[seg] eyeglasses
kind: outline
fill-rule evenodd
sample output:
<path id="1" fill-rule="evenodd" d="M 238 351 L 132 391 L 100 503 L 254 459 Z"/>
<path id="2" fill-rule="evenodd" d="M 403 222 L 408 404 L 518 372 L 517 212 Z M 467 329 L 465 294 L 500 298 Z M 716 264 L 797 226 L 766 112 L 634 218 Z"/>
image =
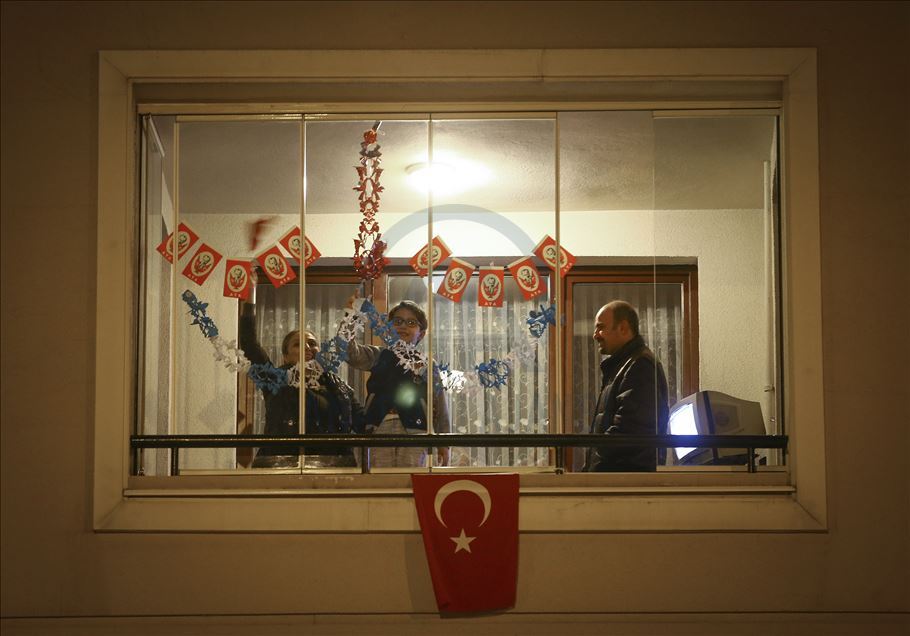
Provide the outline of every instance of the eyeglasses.
<path id="1" fill-rule="evenodd" d="M 418 327 L 420 323 L 415 319 L 411 319 L 393 318 L 392 321 L 393 326 L 398 327 L 405 325 L 410 328 Z"/>

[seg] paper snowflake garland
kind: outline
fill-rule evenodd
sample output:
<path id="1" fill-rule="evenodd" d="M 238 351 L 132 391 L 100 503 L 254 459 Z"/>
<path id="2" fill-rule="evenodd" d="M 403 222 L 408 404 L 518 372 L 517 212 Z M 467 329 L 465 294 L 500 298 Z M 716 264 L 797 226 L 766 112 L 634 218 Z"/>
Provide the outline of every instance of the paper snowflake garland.
<path id="1" fill-rule="evenodd" d="M 212 344 L 215 350 L 215 359 L 223 364 L 230 371 L 235 372 L 243 372 L 247 370 L 251 364 L 242 351 L 238 347 L 235 340 L 225 341 L 219 336 L 214 336 L 208 339 Z"/>
<path id="2" fill-rule="evenodd" d="M 248 371 L 248 375 L 258 389 L 265 391 L 268 390 L 274 395 L 278 393 L 282 387 L 287 385 L 288 375 L 285 370 L 277 368 L 273 365 L 269 363 L 252 364 Z"/>
<path id="3" fill-rule="evenodd" d="M 218 330 L 211 318 L 206 315 L 206 309 L 209 303 L 202 303 L 190 290 L 185 290 L 181 296 L 182 300 L 189 306 L 190 310 L 189 312 L 194 318 L 192 325 L 198 325 L 204 336 L 207 338 L 218 336 Z"/>
<path id="4" fill-rule="evenodd" d="M 426 373 L 427 360 L 426 355 L 419 351 L 415 344 L 407 343 L 399 339 L 390 349 L 398 357 L 398 364 L 406 370 L 418 376 L 422 376 Z"/>

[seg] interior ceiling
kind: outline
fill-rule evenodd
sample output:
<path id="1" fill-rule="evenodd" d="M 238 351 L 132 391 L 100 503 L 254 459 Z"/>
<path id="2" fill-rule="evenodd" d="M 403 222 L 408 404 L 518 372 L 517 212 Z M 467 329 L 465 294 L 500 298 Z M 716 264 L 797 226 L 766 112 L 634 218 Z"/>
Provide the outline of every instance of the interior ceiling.
<path id="1" fill-rule="evenodd" d="M 654 118 L 650 111 L 561 113 L 559 126 L 561 210 L 668 209 L 754 209 L 763 207 L 763 162 L 771 161 L 775 120 L 772 116 Z M 296 214 L 300 210 L 301 136 L 300 121 L 269 120 L 261 121 L 194 121 L 179 124 L 180 207 L 182 214 L 215 213 Z M 472 171 L 482 173 L 482 181 L 457 193 L 434 195 L 433 205 L 462 204 L 499 212 L 553 211 L 555 204 L 555 124 L 553 119 L 488 119 L 435 120 L 432 129 L 433 161 L 443 161 L 456 169 L 455 179 Z M 358 212 L 356 171 L 363 133 L 373 121 L 307 121 L 305 133 L 308 214 Z M 407 167 L 427 160 L 430 137 L 427 121 L 385 120 L 380 128 L 383 173 L 380 211 L 408 213 L 425 209 L 428 197 L 409 182 Z M 173 122 L 158 116 L 156 122 L 166 150 L 173 150 Z"/>

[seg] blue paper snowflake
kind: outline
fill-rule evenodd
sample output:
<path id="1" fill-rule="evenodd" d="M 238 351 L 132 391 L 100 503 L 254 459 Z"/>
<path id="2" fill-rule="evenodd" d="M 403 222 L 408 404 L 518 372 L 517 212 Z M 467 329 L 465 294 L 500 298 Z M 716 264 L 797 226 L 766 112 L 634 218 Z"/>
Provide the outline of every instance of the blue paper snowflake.
<path id="1" fill-rule="evenodd" d="M 320 351 L 316 354 L 315 358 L 325 371 L 330 372 L 337 372 L 340 364 L 348 359 L 347 353 L 348 347 L 348 342 L 339 336 L 323 342 L 320 346 Z"/>
<path id="2" fill-rule="evenodd" d="M 545 332 L 549 324 L 556 325 L 556 320 L 555 316 L 556 312 L 555 304 L 548 307 L 540 306 L 540 311 L 530 310 L 527 322 L 529 326 L 529 331 L 532 336 L 539 339 Z"/>
<path id="3" fill-rule="evenodd" d="M 258 389 L 270 391 L 273 395 L 277 394 L 282 387 L 287 385 L 287 371 L 280 369 L 269 363 L 252 364 L 247 373 Z"/>
<path id="4" fill-rule="evenodd" d="M 506 383 L 510 374 L 510 367 L 505 361 L 494 359 L 479 364 L 475 367 L 478 377 L 479 382 L 486 388 L 500 387 Z"/>

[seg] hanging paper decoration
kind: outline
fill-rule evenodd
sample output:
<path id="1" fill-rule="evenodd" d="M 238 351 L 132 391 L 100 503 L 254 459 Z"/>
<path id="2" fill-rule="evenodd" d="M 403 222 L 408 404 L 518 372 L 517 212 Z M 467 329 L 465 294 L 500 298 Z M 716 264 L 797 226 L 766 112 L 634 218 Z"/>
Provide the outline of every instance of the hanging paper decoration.
<path id="1" fill-rule="evenodd" d="M 546 235 L 537 245 L 532 252 L 546 263 L 549 268 L 556 272 L 556 242 L 551 236 Z M 564 247 L 560 246 L 559 251 L 559 261 L 560 277 L 565 276 L 568 271 L 573 267 L 576 262 L 576 257 L 567 251 Z"/>
<path id="2" fill-rule="evenodd" d="M 213 248 L 203 242 L 194 255 L 187 264 L 182 273 L 187 278 L 200 285 L 204 284 L 209 275 L 213 272 L 215 268 L 222 258 L 222 255 Z"/>
<path id="3" fill-rule="evenodd" d="M 508 363 L 503 360 L 491 359 L 487 362 L 481 363 L 475 367 L 481 385 L 487 388 L 498 388 L 506 383 L 511 371 Z"/>
<path id="4" fill-rule="evenodd" d="M 198 235 L 184 223 L 181 222 L 178 227 L 177 238 L 177 244 L 178 246 L 177 255 L 178 261 L 195 244 L 198 239 Z M 168 262 L 173 264 L 173 233 L 171 233 L 158 245 L 156 249 Z"/>
<path id="5" fill-rule="evenodd" d="M 452 258 L 452 261 L 437 291 L 438 294 L 455 302 L 460 302 L 460 301 L 474 270 L 475 266 L 467 262 L 457 258 Z"/>
<path id="6" fill-rule="evenodd" d="M 426 245 L 416 254 L 408 262 L 418 275 L 422 276 L 426 276 L 430 267 L 434 268 L 451 255 L 451 251 L 441 238 L 437 236 L 433 238 L 432 242 Z M 428 260 L 433 264 L 428 267 Z M 430 253 L 433 256 L 429 258 Z"/>
<path id="7" fill-rule="evenodd" d="M 354 190 L 359 192 L 360 211 L 363 216 L 360 224 L 358 237 L 354 239 L 354 269 L 363 280 L 372 280 L 378 277 L 389 260 L 383 256 L 386 245 L 381 239 L 381 233 L 376 216 L 379 206 L 380 194 L 383 190 L 379 180 L 383 169 L 379 167 L 381 155 L 380 145 L 376 143 L 378 128 L 381 122 L 376 122 L 372 128 L 364 133 L 360 153 L 360 165 L 356 167 L 359 183 Z"/>
<path id="8" fill-rule="evenodd" d="M 501 307 L 503 303 L 504 291 L 504 270 L 502 267 L 490 266 L 481 266 L 479 272 L 478 306 L 485 307 Z"/>
<path id="9" fill-rule="evenodd" d="M 304 237 L 304 247 L 305 249 L 303 263 L 305 268 L 308 267 L 320 257 L 321 253 L 317 250 L 315 246 L 308 237 Z"/>
<path id="10" fill-rule="evenodd" d="M 513 278 L 516 282 L 522 294 L 527 301 L 545 292 L 536 268 L 530 256 L 526 256 L 515 261 L 507 266 Z"/>
<path id="11" fill-rule="evenodd" d="M 299 261 L 301 261 L 301 232 L 300 227 L 295 225 L 293 228 L 286 233 L 279 239 L 279 243 L 287 250 L 290 255 Z"/>
<path id="12" fill-rule="evenodd" d="M 246 260 L 227 259 L 225 267 L 225 274 L 223 295 L 226 297 L 244 300 L 249 297 L 251 286 L 251 263 Z"/>
<path id="13" fill-rule="evenodd" d="M 526 322 L 529 326 L 529 331 L 532 336 L 536 338 L 540 338 L 546 330 L 548 325 L 556 325 L 556 320 L 555 316 L 556 310 L 555 305 L 551 304 L 548 308 L 540 304 L 540 311 L 530 310 L 529 317 Z"/>
<path id="14" fill-rule="evenodd" d="M 293 270 L 279 249 L 277 245 L 274 245 L 257 256 L 256 258 L 272 284 L 278 288 L 297 278 Z"/>
<path id="15" fill-rule="evenodd" d="M 287 371 L 276 367 L 270 363 L 266 362 L 261 364 L 253 364 L 249 367 L 248 376 L 260 390 L 269 390 L 274 396 L 278 393 L 282 387 L 287 385 Z"/>

